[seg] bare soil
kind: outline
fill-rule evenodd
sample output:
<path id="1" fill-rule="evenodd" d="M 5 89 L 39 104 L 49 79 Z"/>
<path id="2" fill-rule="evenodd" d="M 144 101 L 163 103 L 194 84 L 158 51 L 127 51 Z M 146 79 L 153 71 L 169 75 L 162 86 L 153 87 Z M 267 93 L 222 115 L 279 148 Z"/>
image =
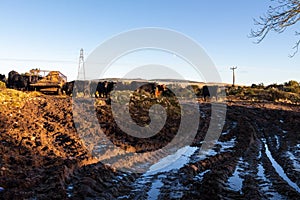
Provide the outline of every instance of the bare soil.
<path id="1" fill-rule="evenodd" d="M 179 168 L 146 176 L 145 174 L 131 173 L 117 170 L 96 160 L 78 134 L 73 119 L 72 98 L 61 96 L 51 96 L 42 95 L 35 97 L 25 97 L 17 107 L 2 103 L 0 109 L 0 199 L 7 199 L 175 199 L 300 199 L 300 123 L 300 105 L 269 102 L 231 101 L 227 103 L 226 121 L 221 136 L 216 144 L 208 154 L 201 153 L 201 146 L 210 120 L 211 104 L 206 102 L 200 102 L 199 107 L 202 113 L 198 133 L 190 147 L 195 147 L 196 151 L 190 156 L 188 162 Z M 169 127 L 175 127 L 174 133 L 162 131 L 160 135 L 150 141 L 137 141 L 122 132 L 117 126 L 112 115 L 110 105 L 104 105 L 91 108 L 96 110 L 99 123 L 107 136 L 117 145 L 128 151 L 140 152 L 145 151 L 153 151 L 159 148 L 171 138 L 176 131 L 176 124 L 180 117 L 175 109 L 170 109 L 168 114 L 174 118 L 167 122 Z M 89 129 L 86 134 L 92 136 L 96 133 Z M 146 118 L 139 123 L 148 123 Z M 148 115 L 141 111 L 140 116 Z"/>

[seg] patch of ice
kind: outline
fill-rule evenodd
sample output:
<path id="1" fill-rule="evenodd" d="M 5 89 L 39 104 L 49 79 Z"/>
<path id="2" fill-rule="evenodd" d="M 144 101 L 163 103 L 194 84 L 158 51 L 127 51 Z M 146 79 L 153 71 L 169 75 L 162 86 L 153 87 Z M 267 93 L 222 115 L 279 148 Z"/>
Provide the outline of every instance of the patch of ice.
<path id="1" fill-rule="evenodd" d="M 240 191 L 240 193 L 242 188 L 243 182 L 243 180 L 240 175 L 242 170 L 243 170 L 240 165 L 244 162 L 243 161 L 242 157 L 241 157 L 238 162 L 235 170 L 233 174 L 228 180 L 229 187 L 235 191 Z"/>
<path id="2" fill-rule="evenodd" d="M 293 188 L 298 192 L 300 192 L 300 189 L 297 184 L 291 181 L 286 174 L 283 169 L 275 160 L 272 156 L 270 151 L 269 150 L 267 143 L 264 141 L 263 141 L 265 146 L 266 154 L 267 156 L 271 162 L 273 167 L 274 167 L 276 171 L 280 176 L 281 177 Z"/>

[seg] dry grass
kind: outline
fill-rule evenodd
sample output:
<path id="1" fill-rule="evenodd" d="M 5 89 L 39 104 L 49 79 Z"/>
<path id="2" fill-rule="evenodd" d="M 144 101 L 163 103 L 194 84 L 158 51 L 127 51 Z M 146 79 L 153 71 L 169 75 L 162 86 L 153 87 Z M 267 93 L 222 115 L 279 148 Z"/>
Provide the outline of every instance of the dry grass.
<path id="1" fill-rule="evenodd" d="M 6 106 L 10 108 L 14 107 L 18 108 L 22 107 L 26 99 L 43 96 L 43 94 L 39 92 L 24 92 L 12 89 L 0 88 L 0 106 Z"/>

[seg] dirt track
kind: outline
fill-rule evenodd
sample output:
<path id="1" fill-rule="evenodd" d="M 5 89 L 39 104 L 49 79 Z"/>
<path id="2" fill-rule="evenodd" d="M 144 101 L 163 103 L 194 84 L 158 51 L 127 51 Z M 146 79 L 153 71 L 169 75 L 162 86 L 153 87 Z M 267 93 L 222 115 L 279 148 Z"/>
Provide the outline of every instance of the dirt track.
<path id="1" fill-rule="evenodd" d="M 270 103 L 228 102 L 227 107 L 226 121 L 222 134 L 217 143 L 210 152 L 199 152 L 210 118 L 210 103 L 201 103 L 199 108 L 202 112 L 198 134 L 189 148 L 193 149 L 186 162 L 179 167 L 171 170 L 154 174 L 139 174 L 122 172 L 100 163 L 96 163 L 89 151 L 78 135 L 73 122 L 72 99 L 68 97 L 41 96 L 26 99 L 20 108 L 1 105 L 0 118 L 0 185 L 3 189 L 0 194 L 3 199 L 79 199 L 89 198 L 94 199 L 221 199 L 300 199 L 300 110 L 299 106 Z M 98 118 L 101 125 L 105 124 L 105 132 L 109 136 L 120 133 L 114 124 L 109 106 L 102 106 L 97 108 L 97 113 L 101 113 Z M 159 145 L 164 135 L 156 140 Z M 136 145 L 135 150 L 146 147 Z M 156 148 L 156 144 L 152 143 L 150 149 Z M 89 134 L 94 134 L 91 129 Z"/>

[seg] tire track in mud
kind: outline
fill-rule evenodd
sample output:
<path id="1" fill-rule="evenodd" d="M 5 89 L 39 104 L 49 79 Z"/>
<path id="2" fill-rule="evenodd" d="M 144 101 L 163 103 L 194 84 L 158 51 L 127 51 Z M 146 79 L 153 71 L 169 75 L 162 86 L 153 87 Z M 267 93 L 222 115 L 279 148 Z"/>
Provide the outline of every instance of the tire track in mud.
<path id="1" fill-rule="evenodd" d="M 4 197 L 11 198 L 45 198 L 56 197 L 60 199 L 82 199 L 86 198 L 101 199 L 300 199 L 300 195 L 278 172 L 272 163 L 272 158 L 281 167 L 284 174 L 295 184 L 300 185 L 300 173 L 298 169 L 300 150 L 300 111 L 291 111 L 241 106 L 234 105 L 228 106 L 226 121 L 222 135 L 211 150 L 207 152 L 200 152 L 200 148 L 209 123 L 209 105 L 205 104 L 202 110 L 199 131 L 191 148 L 196 148 L 194 152 L 185 155 L 184 160 L 179 167 L 161 172 L 143 175 L 123 173 L 100 163 L 81 165 L 77 163 L 89 157 L 88 151 L 78 138 L 72 119 L 71 100 L 51 97 L 43 97 L 30 100 L 24 109 L 9 110 L 1 111 L 1 115 L 6 122 L 0 125 L 1 135 L 1 151 L 0 186 L 4 188 Z M 107 124 L 111 120 L 106 107 L 101 109 L 103 116 L 102 120 Z M 94 136 L 93 130 L 88 129 L 87 135 Z"/>
<path id="2" fill-rule="evenodd" d="M 155 198 L 160 199 L 246 199 L 291 199 L 300 198 L 299 193 L 292 187 L 288 183 L 276 170 L 273 166 L 264 143 L 265 137 L 271 141 L 276 142 L 275 149 L 281 148 L 281 146 L 277 141 L 281 136 L 266 137 L 263 133 L 265 126 L 270 126 L 270 123 L 264 124 L 262 123 L 258 125 L 255 123 L 258 110 L 254 112 L 249 112 L 247 116 L 241 117 L 245 108 L 234 108 L 234 115 L 229 116 L 228 124 L 219 140 L 225 143 L 235 141 L 235 146 L 227 151 L 222 151 L 218 145 L 219 141 L 212 150 L 200 158 L 195 154 L 190 157 L 191 162 L 178 170 L 162 174 L 158 177 L 151 179 L 155 186 L 157 183 Z M 147 191 L 151 190 L 151 183 L 143 189 Z M 150 199 L 146 193 L 143 196 L 144 199 Z M 262 114 L 264 110 L 259 110 Z M 223 136 L 227 136 L 226 140 Z"/>

